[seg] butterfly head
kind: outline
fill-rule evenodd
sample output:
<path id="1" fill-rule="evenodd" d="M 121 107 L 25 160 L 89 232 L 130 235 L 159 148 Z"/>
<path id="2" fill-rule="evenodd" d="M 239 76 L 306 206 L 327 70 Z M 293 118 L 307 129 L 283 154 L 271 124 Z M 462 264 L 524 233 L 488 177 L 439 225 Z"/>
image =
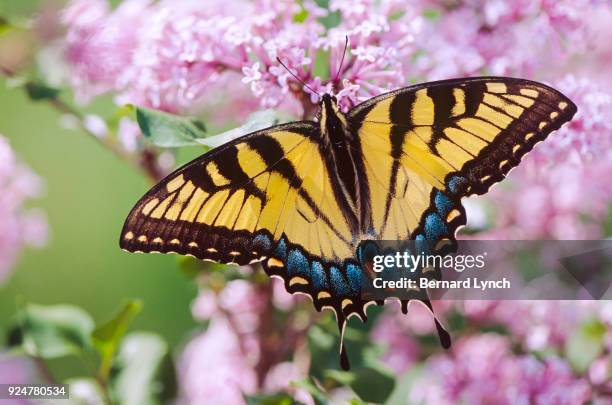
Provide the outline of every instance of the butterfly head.
<path id="1" fill-rule="evenodd" d="M 325 105 L 327 105 L 333 103 L 337 104 L 337 99 L 334 95 L 327 93 L 326 93 L 321 96 L 321 102 L 322 106 Z"/>
<path id="2" fill-rule="evenodd" d="M 321 109 L 321 115 L 325 114 L 328 116 L 334 113 L 339 110 L 336 96 L 326 93 L 321 96 L 319 105 Z"/>
<path id="3" fill-rule="evenodd" d="M 321 96 L 320 107 L 320 120 L 319 120 L 322 130 L 326 130 L 327 132 L 334 131 L 346 126 L 346 119 L 338 105 L 337 99 L 335 96 L 326 93 Z"/>

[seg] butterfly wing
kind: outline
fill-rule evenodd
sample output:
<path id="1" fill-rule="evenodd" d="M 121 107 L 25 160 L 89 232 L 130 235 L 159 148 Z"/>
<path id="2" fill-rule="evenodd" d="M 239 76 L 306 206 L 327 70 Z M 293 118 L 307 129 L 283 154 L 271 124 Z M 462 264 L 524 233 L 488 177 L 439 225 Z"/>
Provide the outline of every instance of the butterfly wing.
<path id="1" fill-rule="evenodd" d="M 364 187 L 367 187 L 370 198 L 370 222 L 364 231 L 371 239 L 394 240 L 428 240 L 445 242 L 429 244 L 435 253 L 443 254 L 455 250 L 455 231 L 466 222 L 465 211 L 460 198 L 473 194 L 484 194 L 495 183 L 500 181 L 535 145 L 572 118 L 576 111 L 576 106 L 558 91 L 539 83 L 520 79 L 488 77 L 431 82 L 405 88 L 373 98 L 353 108 L 349 113 L 349 120 L 363 152 Z M 450 338 L 436 319 L 436 325 L 442 344 L 446 347 L 450 345 Z M 431 309 L 426 292 L 414 291 L 413 298 L 422 301 Z M 440 270 L 436 269 L 430 277 L 441 278 Z M 408 300 L 402 300 L 402 310 L 406 312 Z"/>
<path id="2" fill-rule="evenodd" d="M 371 202 L 371 222 L 370 232 L 375 238 L 392 240 L 401 239 L 454 239 L 456 229 L 465 223 L 465 213 L 460 201 L 463 196 L 485 193 L 495 183 L 500 181 L 535 145 L 572 118 L 577 107 L 561 93 L 545 85 L 528 80 L 493 77 L 482 77 L 431 82 L 402 89 L 373 98 L 355 107 L 349 114 L 349 119 L 361 143 Z"/>
<path id="3" fill-rule="evenodd" d="M 338 310 L 352 303 L 350 297 L 358 294 L 359 281 L 355 277 L 361 274 L 354 263 L 355 247 L 348 223 L 334 197 L 332 177 L 320 151 L 318 126 L 309 121 L 278 126 L 251 134 L 219 147 L 189 163 L 171 174 L 150 190 L 135 206 L 127 218 L 121 235 L 120 247 L 131 252 L 173 252 L 208 260 L 241 265 L 261 261 L 267 273 L 282 277 L 289 292 L 304 292 L 312 296 L 316 307 L 329 306 Z"/>

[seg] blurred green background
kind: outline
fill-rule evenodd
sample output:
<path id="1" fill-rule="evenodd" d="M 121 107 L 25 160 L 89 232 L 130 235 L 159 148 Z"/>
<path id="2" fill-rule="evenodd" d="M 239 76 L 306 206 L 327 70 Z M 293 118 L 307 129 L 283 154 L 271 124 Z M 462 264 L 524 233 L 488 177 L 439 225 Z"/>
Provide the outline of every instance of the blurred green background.
<path id="1" fill-rule="evenodd" d="M 8 281 L 0 287 L 0 332 L 5 332 L 15 311 L 16 300 L 22 300 L 43 304 L 68 303 L 79 306 L 92 314 L 96 321 L 106 320 L 116 312 L 126 298 L 137 298 L 144 302 L 143 312 L 136 318 L 133 329 L 154 331 L 164 337 L 172 347 L 176 347 L 195 325 L 190 312 L 190 304 L 197 292 L 196 284 L 177 270 L 177 257 L 161 255 L 136 255 L 121 251 L 118 246 L 118 238 L 124 220 L 132 206 L 151 185 L 144 177 L 81 131 L 65 129 L 59 124 L 60 115 L 46 104 L 32 103 L 20 88 L 6 89 L 5 78 L 0 78 L 0 134 L 8 138 L 19 158 L 32 168 L 46 182 L 43 197 L 34 201 L 34 206 L 42 208 L 48 217 L 50 237 L 46 246 L 39 250 L 26 250 Z M 12 18 L 30 16 L 40 2 L 29 0 L 1 0 L 0 15 Z M 90 108 L 105 115 L 112 114 L 111 103 L 103 100 Z M 200 153 L 197 149 L 185 152 L 182 161 Z M 65 100 L 72 103 L 71 95 L 64 95 Z"/>

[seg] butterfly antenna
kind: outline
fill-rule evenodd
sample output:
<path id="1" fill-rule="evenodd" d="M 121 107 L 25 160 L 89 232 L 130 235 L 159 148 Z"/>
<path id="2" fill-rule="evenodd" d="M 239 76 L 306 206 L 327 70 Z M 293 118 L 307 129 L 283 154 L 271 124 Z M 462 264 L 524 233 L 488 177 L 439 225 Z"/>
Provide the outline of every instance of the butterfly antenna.
<path id="1" fill-rule="evenodd" d="M 297 81 L 307 88 L 313 93 L 318 95 L 320 97 L 322 96 L 308 85 L 286 66 L 278 56 L 277 58 L 276 58 L 280 65 L 284 67 Z"/>
<path id="2" fill-rule="evenodd" d="M 344 62 L 346 52 L 348 45 L 349 40 L 348 36 L 345 36 L 345 43 L 340 64 L 334 79 L 334 83 L 336 83 L 338 79 L 341 72 L 342 67 Z"/>

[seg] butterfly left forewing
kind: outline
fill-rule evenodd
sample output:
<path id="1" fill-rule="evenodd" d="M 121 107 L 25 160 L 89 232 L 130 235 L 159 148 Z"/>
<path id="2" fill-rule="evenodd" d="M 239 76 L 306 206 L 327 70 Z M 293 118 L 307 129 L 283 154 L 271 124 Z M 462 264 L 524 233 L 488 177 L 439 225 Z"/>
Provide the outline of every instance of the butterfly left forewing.
<path id="1" fill-rule="evenodd" d="M 271 228 L 270 233 L 274 233 L 273 227 L 278 220 L 273 211 L 281 199 L 278 194 L 270 195 L 269 186 L 286 187 L 291 168 L 285 157 L 292 151 L 307 142 L 312 126 L 305 124 L 297 124 L 258 132 L 217 148 L 172 173 L 154 187 L 136 204 L 125 223 L 120 242 L 121 247 L 130 251 L 155 252 L 174 252 L 193 255 L 202 259 L 245 264 L 255 259 L 251 245 L 252 235 L 258 230 Z"/>

